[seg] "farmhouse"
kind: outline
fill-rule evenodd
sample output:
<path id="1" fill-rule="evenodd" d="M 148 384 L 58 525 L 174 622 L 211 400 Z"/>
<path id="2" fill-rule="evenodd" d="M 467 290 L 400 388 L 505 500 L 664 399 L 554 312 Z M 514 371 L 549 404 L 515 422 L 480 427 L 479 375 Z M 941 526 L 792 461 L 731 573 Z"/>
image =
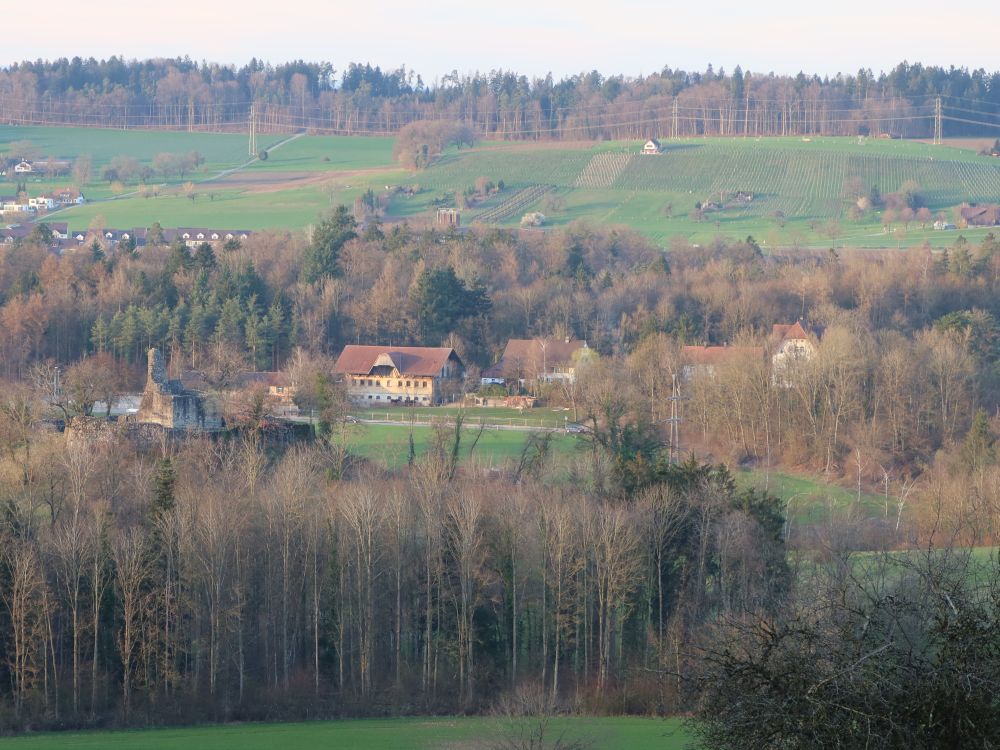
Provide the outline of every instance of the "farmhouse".
<path id="1" fill-rule="evenodd" d="M 685 379 L 689 379 L 699 376 L 705 376 L 714 377 L 720 369 L 730 366 L 736 366 L 755 361 L 762 361 L 764 357 L 764 348 L 751 346 L 689 346 L 683 346 L 681 352 L 683 363 L 682 374 Z"/>
<path id="2" fill-rule="evenodd" d="M 655 138 L 650 138 L 645 143 L 641 153 L 645 155 L 657 155 L 662 153 L 662 148 L 660 142 Z"/>
<path id="3" fill-rule="evenodd" d="M 334 374 L 341 375 L 346 386 L 348 397 L 354 402 L 369 405 L 430 405 L 440 403 L 455 390 L 464 374 L 464 366 L 454 349 L 446 347 L 391 347 L 356 345 L 347 345 L 334 365 Z"/>
<path id="4" fill-rule="evenodd" d="M 995 226 L 1000 224 L 1000 205 L 994 204 L 986 205 L 963 205 L 960 209 L 960 215 L 963 221 L 969 226 Z"/>
<path id="5" fill-rule="evenodd" d="M 591 352 L 586 341 L 582 340 L 538 338 L 534 339 L 510 339 L 499 361 L 494 365 L 484 370 L 481 375 L 481 384 L 506 384 L 513 381 L 523 385 L 529 381 L 537 383 L 564 381 L 571 383 L 575 381 L 577 367 Z"/>

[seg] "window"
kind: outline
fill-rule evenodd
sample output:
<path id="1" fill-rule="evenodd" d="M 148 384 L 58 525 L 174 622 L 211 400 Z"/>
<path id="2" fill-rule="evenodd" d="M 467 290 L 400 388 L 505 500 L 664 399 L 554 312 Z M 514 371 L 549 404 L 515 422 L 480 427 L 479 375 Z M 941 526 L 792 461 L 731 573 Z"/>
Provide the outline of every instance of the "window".
<path id="1" fill-rule="evenodd" d="M 411 387 L 411 381 L 406 381 L 406 387 L 409 388 Z"/>
<path id="2" fill-rule="evenodd" d="M 375 382 L 375 386 L 377 387 L 381 387 L 381 381 L 377 380 Z"/>

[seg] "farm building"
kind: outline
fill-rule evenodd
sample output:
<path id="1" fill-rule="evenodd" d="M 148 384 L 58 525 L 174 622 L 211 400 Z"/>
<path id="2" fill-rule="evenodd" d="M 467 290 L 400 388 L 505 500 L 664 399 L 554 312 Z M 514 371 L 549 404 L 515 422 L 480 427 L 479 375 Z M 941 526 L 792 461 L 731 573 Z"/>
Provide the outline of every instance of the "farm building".
<path id="1" fill-rule="evenodd" d="M 586 341 L 566 339 L 562 340 L 537 339 L 510 339 L 501 358 L 496 364 L 484 370 L 481 375 L 481 383 L 486 384 L 506 384 L 508 380 L 524 384 L 528 381 L 549 383 L 559 381 L 574 382 L 576 375 L 576 369 L 581 359 L 590 352 Z"/>
<path id="2" fill-rule="evenodd" d="M 642 150 L 642 154 L 647 155 L 657 155 L 662 153 L 662 148 L 660 142 L 655 138 L 650 138 L 645 143 Z"/>
<path id="3" fill-rule="evenodd" d="M 441 403 L 448 391 L 454 390 L 464 373 L 464 365 L 454 349 L 447 347 L 391 347 L 356 345 L 347 345 L 334 365 L 334 374 L 342 376 L 350 399 L 356 403 L 368 405 L 429 405 Z"/>
<path id="4" fill-rule="evenodd" d="M 969 226 L 995 226 L 1000 224 L 1000 205 L 994 204 L 986 205 L 965 205 L 961 207 L 960 214 L 963 221 Z"/>

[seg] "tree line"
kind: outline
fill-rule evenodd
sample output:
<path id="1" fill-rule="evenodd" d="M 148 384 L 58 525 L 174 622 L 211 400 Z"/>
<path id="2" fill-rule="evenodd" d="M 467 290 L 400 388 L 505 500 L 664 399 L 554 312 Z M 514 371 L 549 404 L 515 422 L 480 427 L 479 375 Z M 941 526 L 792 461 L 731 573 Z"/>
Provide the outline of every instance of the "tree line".
<path id="1" fill-rule="evenodd" d="M 1000 106 L 1000 72 L 904 63 L 876 75 L 869 69 L 827 77 L 800 73 L 796 76 L 735 70 L 685 71 L 668 67 L 647 76 L 604 75 L 596 71 L 562 77 L 530 77 L 503 69 L 460 75 L 455 71 L 430 84 L 406 67 L 386 71 L 370 64 L 351 63 L 339 74 L 331 63 L 297 61 L 274 66 L 255 59 L 240 67 L 198 62 L 187 59 L 127 60 L 113 56 L 106 60 L 76 58 L 18 62 L 0 70 L 0 118 L 9 123 L 229 131 L 246 129 L 253 103 L 259 132 L 305 129 L 335 133 L 395 133 L 415 121 L 436 120 L 464 123 L 481 137 L 513 139 L 617 139 L 709 135 L 881 135 L 929 138 L 933 133 L 934 98 L 941 97 L 948 135 L 994 135 Z"/>

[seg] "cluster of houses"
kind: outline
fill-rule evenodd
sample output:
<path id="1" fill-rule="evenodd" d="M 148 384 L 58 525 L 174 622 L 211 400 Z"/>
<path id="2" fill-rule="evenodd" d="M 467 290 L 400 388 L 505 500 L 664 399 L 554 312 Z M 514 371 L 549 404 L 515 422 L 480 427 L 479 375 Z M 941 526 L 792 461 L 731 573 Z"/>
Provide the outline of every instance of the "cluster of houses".
<path id="1" fill-rule="evenodd" d="M 343 383 L 348 399 L 356 406 L 377 407 L 438 405 L 456 400 L 466 384 L 466 368 L 459 355 L 451 347 L 430 347 L 347 345 L 336 360 L 332 375 Z M 147 381 L 138 412 L 129 419 L 142 424 L 154 424 L 169 430 L 220 429 L 224 424 L 217 408 L 204 394 L 210 389 L 201 372 L 186 372 L 176 379 L 168 378 L 162 355 L 155 349 L 149 350 Z M 480 385 L 502 385 L 513 393 L 540 384 L 574 383 L 579 369 L 594 355 L 584 340 L 565 339 L 511 339 L 497 363 L 481 372 Z M 812 358 L 818 351 L 819 333 L 801 322 L 774 325 L 769 347 L 729 346 L 684 346 L 682 378 L 712 377 L 723 367 L 738 366 L 752 359 L 763 361 L 770 352 L 772 378 L 778 385 L 786 385 L 794 363 Z M 230 386 L 231 393 L 254 387 L 266 389 L 273 416 L 287 418 L 299 415 L 294 399 L 296 387 L 287 374 L 278 372 L 241 373 Z M 534 399 L 516 395 L 489 404 L 532 406 Z"/>
<path id="2" fill-rule="evenodd" d="M 60 188 L 48 193 L 33 197 L 23 198 L 16 196 L 0 196 L 0 214 L 7 215 L 27 214 L 35 215 L 66 207 L 83 204 L 86 200 L 82 193 L 72 188 Z"/>
<path id="3" fill-rule="evenodd" d="M 688 380 L 701 376 L 715 376 L 720 368 L 731 366 L 739 366 L 748 362 L 764 361 L 770 351 L 772 381 L 780 385 L 788 385 L 790 372 L 796 364 L 811 359 L 818 351 L 819 338 L 822 331 L 808 327 L 805 323 L 799 321 L 791 324 L 774 324 L 768 346 L 683 346 L 681 351 L 683 363 L 682 376 Z"/>
<path id="4" fill-rule="evenodd" d="M 61 252 L 74 248 L 92 246 L 95 241 L 106 251 L 112 251 L 124 243 L 133 248 L 141 248 L 155 240 L 157 244 L 172 244 L 176 241 L 181 241 L 189 248 L 194 249 L 205 243 L 217 250 L 229 242 L 243 242 L 252 235 L 250 230 L 182 227 L 158 229 L 156 233 L 148 228 L 117 229 L 104 228 L 70 232 L 66 222 L 44 222 L 51 233 L 51 249 Z M 0 244 L 15 244 L 29 238 L 37 225 L 25 224 L 16 224 L 0 228 Z"/>
<path id="5" fill-rule="evenodd" d="M 24 175 L 41 174 L 45 175 L 62 174 L 68 173 L 71 167 L 71 161 L 64 159 L 59 159 L 45 158 L 47 159 L 35 160 L 21 159 L 13 165 L 12 170 L 16 175 Z M 0 176 L 6 176 L 7 170 L 0 171 Z"/>

